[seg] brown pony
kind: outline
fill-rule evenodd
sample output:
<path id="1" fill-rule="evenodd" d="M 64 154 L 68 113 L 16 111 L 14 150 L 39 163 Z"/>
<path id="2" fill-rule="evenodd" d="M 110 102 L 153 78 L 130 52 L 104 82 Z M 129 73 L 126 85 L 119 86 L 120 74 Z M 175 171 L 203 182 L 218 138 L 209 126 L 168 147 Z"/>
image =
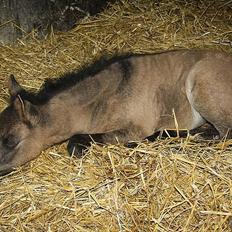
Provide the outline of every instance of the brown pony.
<path id="1" fill-rule="evenodd" d="M 114 143 L 118 141 L 123 143 L 133 140 L 140 140 L 166 128 L 175 128 L 177 123 L 179 128 L 191 130 L 200 126 L 207 121 L 217 129 L 221 137 L 225 135 L 228 129 L 232 128 L 232 57 L 228 54 L 222 52 L 202 50 L 179 50 L 147 55 L 132 55 L 113 58 L 99 61 L 76 72 L 69 73 L 54 81 L 47 81 L 38 93 L 34 94 L 23 89 L 12 76 L 9 81 L 10 103 L 0 114 L 0 171 L 4 172 L 23 164 L 37 157 L 42 150 L 73 137 L 82 139 L 81 135 L 94 134 L 101 134 L 101 141 L 105 143 Z M 73 148 L 72 141 L 69 145 L 69 149 Z"/>

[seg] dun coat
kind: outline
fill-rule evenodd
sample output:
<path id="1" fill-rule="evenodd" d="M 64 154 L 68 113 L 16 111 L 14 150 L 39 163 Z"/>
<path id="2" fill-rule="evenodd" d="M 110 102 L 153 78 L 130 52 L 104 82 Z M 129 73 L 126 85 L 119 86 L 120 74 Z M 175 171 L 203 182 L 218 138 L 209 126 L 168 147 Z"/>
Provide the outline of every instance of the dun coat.
<path id="1" fill-rule="evenodd" d="M 180 50 L 146 55 L 132 55 L 112 58 L 107 60 L 101 60 L 76 72 L 69 73 L 61 77 L 56 81 L 47 81 L 38 93 L 34 94 L 27 91 L 20 86 L 12 75 L 9 81 L 10 102 L 0 115 L 0 172 L 8 171 L 37 157 L 41 151 L 57 143 L 70 139 L 69 149 L 76 146 L 72 143 L 74 136 L 81 141 L 86 134 L 99 134 L 103 143 L 114 143 L 118 141 L 122 143 L 142 139 L 164 129 L 175 129 L 177 124 L 179 128 L 191 130 L 200 126 L 207 121 L 217 129 L 221 137 L 225 135 L 228 129 L 232 128 L 232 56 L 223 52 L 202 50 Z"/>

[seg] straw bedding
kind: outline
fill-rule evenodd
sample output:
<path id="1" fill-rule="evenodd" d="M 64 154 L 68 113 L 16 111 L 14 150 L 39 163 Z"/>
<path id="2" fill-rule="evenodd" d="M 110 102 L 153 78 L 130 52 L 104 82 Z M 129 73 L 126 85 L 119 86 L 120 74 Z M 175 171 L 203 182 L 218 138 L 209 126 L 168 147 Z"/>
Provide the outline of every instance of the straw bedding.
<path id="1" fill-rule="evenodd" d="M 142 141 L 136 148 L 127 148 L 121 145 L 114 146 L 93 144 L 82 159 L 67 156 L 65 143 L 46 150 L 35 160 L 5 177 L 0 177 L 0 231 L 189 231 L 232 231 L 232 150 L 230 140 L 197 142 L 188 136 L 184 138 L 175 138 L 158 139 L 153 142 Z M 24 86 L 32 90 L 37 90 L 45 78 L 55 78 L 64 72 L 72 70 L 99 57 L 103 54 L 112 54 L 130 51 L 137 53 L 150 53 L 161 50 L 198 47 L 211 48 L 232 52 L 232 10 L 231 1 L 159 1 L 150 1 L 146 0 L 130 1 L 123 0 L 116 3 L 96 17 L 86 18 L 70 32 L 51 34 L 44 40 L 36 40 L 36 30 L 18 42 L 16 46 L 0 46 L 0 64 L 1 108 L 5 107 L 8 95 L 6 86 L 8 74 L 13 73 Z"/>

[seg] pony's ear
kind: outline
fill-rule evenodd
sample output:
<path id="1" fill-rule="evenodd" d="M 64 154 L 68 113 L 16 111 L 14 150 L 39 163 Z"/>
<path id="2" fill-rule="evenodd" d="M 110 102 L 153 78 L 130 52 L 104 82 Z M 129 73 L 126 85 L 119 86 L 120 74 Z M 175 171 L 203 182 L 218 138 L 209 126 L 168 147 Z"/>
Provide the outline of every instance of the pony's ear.
<path id="1" fill-rule="evenodd" d="M 39 121 L 39 109 L 34 105 L 30 102 L 26 100 L 24 100 L 19 96 L 21 95 L 17 95 L 13 101 L 13 106 L 15 110 L 18 114 L 21 121 L 28 124 L 32 126 L 36 126 Z"/>
<path id="2" fill-rule="evenodd" d="M 11 74 L 9 78 L 8 85 L 9 92 L 11 99 L 17 98 L 16 97 L 17 95 L 24 90 L 16 80 L 14 76 L 14 75 Z"/>

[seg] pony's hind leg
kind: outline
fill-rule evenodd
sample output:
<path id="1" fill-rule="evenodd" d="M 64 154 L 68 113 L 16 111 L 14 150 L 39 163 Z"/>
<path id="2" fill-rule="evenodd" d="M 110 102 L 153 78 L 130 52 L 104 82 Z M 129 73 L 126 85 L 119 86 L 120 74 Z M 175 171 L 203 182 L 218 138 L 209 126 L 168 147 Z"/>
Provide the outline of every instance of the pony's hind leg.
<path id="1" fill-rule="evenodd" d="M 232 61 L 231 57 L 225 57 L 217 55 L 209 57 L 202 61 L 197 63 L 189 75 L 187 81 L 188 97 L 192 106 L 199 114 L 203 118 L 210 123 L 215 127 L 219 134 L 220 138 L 227 136 L 230 129 L 232 129 L 232 74 L 231 69 Z"/>
<path id="2" fill-rule="evenodd" d="M 231 134 L 229 133 L 232 128 L 232 91 L 222 94 L 225 96 L 218 96 L 219 93 L 215 94 L 213 90 L 210 91 L 210 88 L 206 89 L 204 89 L 204 92 L 195 96 L 194 101 L 194 107 L 201 116 L 208 122 L 213 125 L 218 132 L 219 133 L 219 137 L 222 138 L 226 136 L 227 138 L 231 137 Z M 224 92 L 226 92 L 226 89 L 224 89 Z M 219 90 L 220 88 L 220 83 L 219 85 Z"/>
<path id="3" fill-rule="evenodd" d="M 207 93 L 206 89 L 203 97 L 201 94 L 201 97 L 196 97 L 194 103 L 194 107 L 204 119 L 215 127 L 219 134 L 219 137 L 222 138 L 226 136 L 227 138 L 231 137 L 231 134 L 229 133 L 232 128 L 232 103 L 232 95 L 229 94 L 225 96 L 225 99 L 220 98 L 217 96 L 213 94 Z M 207 101 L 204 100 L 207 99 Z"/>

